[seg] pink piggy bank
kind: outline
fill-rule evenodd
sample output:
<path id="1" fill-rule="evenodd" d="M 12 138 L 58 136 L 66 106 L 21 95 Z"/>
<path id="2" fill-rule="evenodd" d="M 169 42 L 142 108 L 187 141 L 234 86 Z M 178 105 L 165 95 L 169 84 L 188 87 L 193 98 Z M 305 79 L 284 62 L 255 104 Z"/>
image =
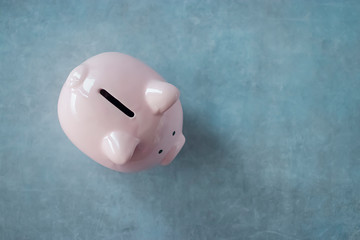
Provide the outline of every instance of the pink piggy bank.
<path id="1" fill-rule="evenodd" d="M 185 138 L 182 132 L 183 114 L 178 89 L 164 80 L 161 76 L 145 64 L 130 56 L 115 52 L 107 52 L 95 56 L 87 60 L 73 70 L 67 79 L 61 91 L 58 103 L 58 114 L 60 123 L 68 138 L 83 152 L 91 158 L 104 166 L 120 172 L 132 172 L 147 169 L 159 164 L 166 165 L 172 161 L 184 145 Z"/>

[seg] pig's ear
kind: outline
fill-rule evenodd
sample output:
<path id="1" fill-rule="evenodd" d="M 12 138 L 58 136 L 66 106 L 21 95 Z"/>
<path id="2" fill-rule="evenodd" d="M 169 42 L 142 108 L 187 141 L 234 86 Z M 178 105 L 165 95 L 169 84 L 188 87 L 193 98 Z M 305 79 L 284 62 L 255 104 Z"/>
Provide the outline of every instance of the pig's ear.
<path id="1" fill-rule="evenodd" d="M 67 83 L 68 87 L 73 88 L 79 86 L 86 78 L 88 74 L 88 69 L 86 65 L 84 64 L 79 65 L 79 66 L 72 70 L 68 77 Z"/>
<path id="2" fill-rule="evenodd" d="M 117 132 L 112 132 L 103 138 L 102 143 L 102 150 L 109 160 L 116 164 L 121 165 L 122 165 L 129 161 L 132 157 L 136 147 L 140 140 L 126 133 L 115 131 Z"/>
<path id="3" fill-rule="evenodd" d="M 145 94 L 146 100 L 149 106 L 155 114 L 161 114 L 163 113 L 171 107 L 179 98 L 179 90 L 174 86 L 173 85 L 166 82 L 160 81 L 152 81 L 147 87 Z"/>

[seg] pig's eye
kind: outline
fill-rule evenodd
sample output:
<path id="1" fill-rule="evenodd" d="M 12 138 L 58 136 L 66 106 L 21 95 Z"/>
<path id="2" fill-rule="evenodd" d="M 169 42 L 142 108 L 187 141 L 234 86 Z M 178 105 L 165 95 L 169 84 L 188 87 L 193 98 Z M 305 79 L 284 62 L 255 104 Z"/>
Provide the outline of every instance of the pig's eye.
<path id="1" fill-rule="evenodd" d="M 176 132 L 174 130 L 172 134 L 174 136 Z"/>
<path id="2" fill-rule="evenodd" d="M 104 89 L 100 89 L 99 92 L 100 94 L 116 107 L 129 117 L 131 118 L 134 117 L 135 114 L 128 108 L 117 99 L 114 97 L 108 92 Z"/>
<path id="3" fill-rule="evenodd" d="M 162 148 L 161 151 L 160 149 L 158 153 L 161 154 L 163 152 Z"/>

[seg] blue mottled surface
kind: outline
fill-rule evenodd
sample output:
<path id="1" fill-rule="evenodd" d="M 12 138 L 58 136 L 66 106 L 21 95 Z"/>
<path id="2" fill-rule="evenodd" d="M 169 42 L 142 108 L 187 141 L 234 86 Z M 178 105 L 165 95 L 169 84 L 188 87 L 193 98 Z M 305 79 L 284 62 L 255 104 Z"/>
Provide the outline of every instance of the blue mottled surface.
<path id="1" fill-rule="evenodd" d="M 360 239 L 360 1 L 321 1 L 146 1 L 2 1 L 0 7 L 0 239 L 148 239 L 223 239 L 278 240 L 311 239 Z M 184 112 L 184 133 L 188 141 L 172 165 L 134 174 L 122 174 L 106 169 L 89 159 L 72 145 L 60 128 L 57 118 L 57 99 L 62 85 L 71 69 L 89 57 L 105 51 L 117 51 L 129 54 L 143 60 L 180 89 Z"/>

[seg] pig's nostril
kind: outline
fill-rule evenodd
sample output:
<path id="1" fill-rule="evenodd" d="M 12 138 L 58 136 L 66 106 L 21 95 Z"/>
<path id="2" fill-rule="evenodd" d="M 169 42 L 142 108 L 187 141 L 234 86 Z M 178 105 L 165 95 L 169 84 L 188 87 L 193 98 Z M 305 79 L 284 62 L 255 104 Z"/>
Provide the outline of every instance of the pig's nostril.
<path id="1" fill-rule="evenodd" d="M 158 153 L 161 154 L 163 152 L 162 148 L 161 151 L 160 149 Z"/>
<path id="2" fill-rule="evenodd" d="M 174 130 L 172 134 L 174 136 L 176 132 Z"/>

